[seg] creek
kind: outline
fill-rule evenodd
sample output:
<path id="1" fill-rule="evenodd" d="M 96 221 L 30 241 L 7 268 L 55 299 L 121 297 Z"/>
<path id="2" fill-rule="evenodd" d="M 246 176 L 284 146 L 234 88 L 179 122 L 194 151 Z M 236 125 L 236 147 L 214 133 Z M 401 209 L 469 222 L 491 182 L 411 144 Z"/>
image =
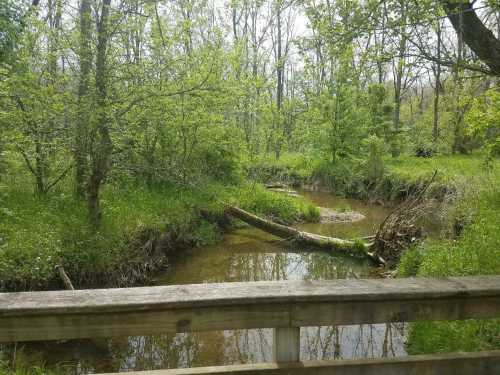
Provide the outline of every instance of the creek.
<path id="1" fill-rule="evenodd" d="M 164 334 L 152 336 L 117 337 L 108 339 L 74 340 L 59 343 L 47 342 L 26 345 L 23 352 L 29 362 L 43 363 L 50 368 L 57 367 L 63 373 L 109 372 L 261 362 L 272 360 L 272 329 L 252 329 L 248 330 L 220 331 L 176 334 Z M 247 227 L 229 233 L 217 244 L 188 250 L 177 256 L 167 271 L 154 277 L 154 284 L 161 285 L 271 280 L 325 280 L 349 278 L 380 278 L 378 270 L 369 260 L 330 254 L 296 246 L 257 229 Z M 300 347 L 302 360 L 365 358 L 405 355 L 405 327 L 403 323 L 371 324 L 345 326 L 305 327 L 301 329 Z M 298 191 L 301 195 L 318 206 L 341 211 L 352 210 L 362 213 L 366 218 L 352 223 L 304 223 L 296 226 L 306 231 L 341 238 L 353 238 L 371 235 L 387 214 L 387 209 L 350 199 L 340 198 L 324 192 Z"/>

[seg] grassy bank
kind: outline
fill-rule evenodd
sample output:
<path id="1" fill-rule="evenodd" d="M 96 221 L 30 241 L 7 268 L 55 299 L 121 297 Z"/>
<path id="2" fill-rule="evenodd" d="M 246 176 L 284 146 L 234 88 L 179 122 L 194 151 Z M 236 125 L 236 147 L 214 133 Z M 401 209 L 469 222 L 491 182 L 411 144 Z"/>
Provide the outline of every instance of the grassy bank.
<path id="1" fill-rule="evenodd" d="M 446 155 L 427 158 L 404 156 L 396 159 L 388 157 L 381 159 L 374 174 L 374 163 L 369 159 L 349 159 L 332 162 L 305 156 L 301 154 L 287 154 L 277 161 L 271 157 L 261 159 L 246 167 L 249 177 L 262 182 L 283 182 L 292 185 L 306 185 L 327 187 L 336 194 L 365 199 L 380 199 L 386 201 L 396 201 L 405 197 L 409 192 L 431 176 L 435 170 L 439 170 L 433 188 L 436 193 L 442 193 L 445 187 L 452 189 L 465 183 L 481 186 L 500 182 L 500 160 L 493 160 L 487 168 L 485 164 L 485 155 L 481 154 L 465 155 Z"/>
<path id="2" fill-rule="evenodd" d="M 500 190 L 484 191 L 479 194 L 477 202 L 469 202 L 471 217 L 458 238 L 454 240 L 448 239 L 436 241 L 427 241 L 417 247 L 407 250 L 403 256 L 399 265 L 398 274 L 403 277 L 415 276 L 424 277 L 460 276 L 473 275 L 500 274 L 500 234 L 498 230 L 500 226 Z M 414 354 L 434 352 L 467 351 L 495 349 L 500 348 L 500 321 L 478 321 L 438 322 L 421 322 L 412 324 L 409 335 L 408 346 L 409 351 Z"/>
<path id="3" fill-rule="evenodd" d="M 28 189 L 18 188 L 30 185 L 25 176 L 13 176 L 9 181 L 3 180 L 0 207 L 0 288 L 4 290 L 23 290 L 60 289 L 61 285 L 54 268 L 59 263 L 63 265 L 77 287 L 122 286 L 143 283 L 151 272 L 166 265 L 169 255 L 174 255 L 186 247 L 213 243 L 229 223 L 223 214 L 224 202 L 235 204 L 258 214 L 288 223 L 299 220 L 316 220 L 319 214 L 315 208 L 305 202 L 268 191 L 260 185 L 243 183 L 237 186 L 226 186 L 210 184 L 200 189 L 191 189 L 175 185 L 158 187 L 153 189 L 131 184 L 110 184 L 104 189 L 102 202 L 104 214 L 103 225 L 97 233 L 88 224 L 85 202 L 76 201 L 70 191 L 59 190 L 44 198 L 38 198 Z"/>

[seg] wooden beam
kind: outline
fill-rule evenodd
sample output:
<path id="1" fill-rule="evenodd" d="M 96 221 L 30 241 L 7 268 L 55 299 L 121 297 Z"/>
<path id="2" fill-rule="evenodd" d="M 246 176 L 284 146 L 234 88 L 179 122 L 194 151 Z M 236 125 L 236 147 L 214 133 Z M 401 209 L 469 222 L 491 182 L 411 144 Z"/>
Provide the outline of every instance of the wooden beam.
<path id="1" fill-rule="evenodd" d="M 273 358 L 274 362 L 298 362 L 300 359 L 300 327 L 289 327 L 285 328 L 275 328 L 273 331 Z"/>
<path id="2" fill-rule="evenodd" d="M 7 293 L 0 294 L 0 342 L 24 341 L 156 334 L 166 332 L 179 332 L 255 328 L 279 328 L 326 325 L 337 325 L 427 320 L 487 319 L 500 317 L 500 276 L 485 276 L 438 279 L 417 278 L 384 280 L 380 279 L 289 282 L 269 282 L 202 284 L 116 289 Z"/>
<path id="3" fill-rule="evenodd" d="M 392 375 L 485 375 L 500 374 L 500 351 L 486 351 L 484 352 L 458 353 L 427 355 L 420 355 L 404 357 L 350 360 L 309 361 L 294 363 L 269 363 L 242 365 L 219 366 L 177 369 L 136 372 L 127 372 L 127 375 L 204 375 L 208 374 L 217 375 L 274 375 L 278 374 L 295 375 L 372 375 L 377 374 Z"/>

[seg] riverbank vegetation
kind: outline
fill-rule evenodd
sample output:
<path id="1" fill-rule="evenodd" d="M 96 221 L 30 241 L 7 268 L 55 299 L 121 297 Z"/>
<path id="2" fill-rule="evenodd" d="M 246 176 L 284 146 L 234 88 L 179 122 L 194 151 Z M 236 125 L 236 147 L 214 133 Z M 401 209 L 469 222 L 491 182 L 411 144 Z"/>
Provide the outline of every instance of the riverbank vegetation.
<path id="1" fill-rule="evenodd" d="M 9 290 L 21 290 L 61 288 L 54 266 L 60 264 L 64 266 L 77 287 L 116 286 L 126 286 L 145 282 L 152 272 L 166 266 L 167 257 L 186 247 L 213 243 L 231 224 L 223 213 L 226 204 L 235 204 L 263 216 L 289 224 L 299 221 L 317 221 L 320 215 L 314 206 L 299 199 L 268 191 L 259 185 L 242 184 L 227 186 L 214 183 L 204 185 L 203 190 L 175 185 L 164 185 L 154 188 L 148 188 L 139 183 L 123 182 L 107 186 L 103 191 L 102 200 L 103 209 L 108 213 L 97 231 L 89 225 L 84 203 L 74 200 L 71 191 L 60 188 L 42 199 L 33 195 L 32 190 L 19 188 L 27 183 L 18 174 L 2 192 L 5 201 L 1 214 L 0 230 L 2 234 L 0 260 L 1 288 Z"/>
<path id="2" fill-rule="evenodd" d="M 226 205 L 235 205 L 267 219 L 286 224 L 319 220 L 319 210 L 302 199 L 266 190 L 263 183 L 329 190 L 333 193 L 388 206 L 398 205 L 423 186 L 438 171 L 423 199 L 433 200 L 440 207 L 425 219 L 439 221 L 439 233 L 422 237 L 396 257 L 398 276 L 437 276 L 500 273 L 498 221 L 500 214 L 500 91 L 500 6 L 498 1 L 342 1 L 236 0 L 232 1 L 166 0 L 153 2 L 138 0 L 4 0 L 0 7 L 0 289 L 9 291 L 61 288 L 55 265 L 63 265 L 77 287 L 136 285 L 146 283 L 151 272 L 168 266 L 168 259 L 188 247 L 211 243 L 235 223 L 223 215 Z M 463 349 L 499 346 L 498 325 L 457 324 L 413 325 L 408 346 L 415 352 L 447 350 L 464 340 Z M 480 331 L 478 342 L 459 339 Z"/>

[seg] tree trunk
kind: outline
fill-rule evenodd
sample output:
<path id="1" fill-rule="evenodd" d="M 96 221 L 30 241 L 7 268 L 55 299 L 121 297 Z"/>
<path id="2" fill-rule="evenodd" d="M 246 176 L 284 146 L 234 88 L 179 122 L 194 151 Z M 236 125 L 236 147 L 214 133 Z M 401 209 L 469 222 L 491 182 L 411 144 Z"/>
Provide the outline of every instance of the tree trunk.
<path id="1" fill-rule="evenodd" d="M 468 46 L 490 69 L 495 76 L 500 76 L 500 40 L 496 38 L 494 34 L 487 28 L 479 18 L 473 8 L 475 1 L 461 0 L 441 0 L 441 3 L 448 17 L 454 28 Z"/>
<path id="2" fill-rule="evenodd" d="M 437 31 L 437 58 L 438 60 L 436 64 L 435 75 L 434 111 L 433 116 L 433 142 L 434 152 L 438 151 L 437 150 L 437 146 L 439 134 L 439 103 L 441 88 L 441 65 L 439 61 L 441 58 L 441 24 L 438 20 Z"/>
<path id="3" fill-rule="evenodd" d="M 281 146 L 282 139 L 280 129 L 282 125 L 282 113 L 283 91 L 283 74 L 284 70 L 282 58 L 282 34 L 281 15 L 282 1 L 278 0 L 277 11 L 277 53 L 276 58 L 277 62 L 276 67 L 277 81 L 276 104 L 277 108 L 276 131 L 274 135 L 275 139 L 275 155 L 276 159 L 279 159 L 281 152 Z"/>
<path id="4" fill-rule="evenodd" d="M 109 117 L 107 111 L 107 55 L 106 57 L 108 42 L 108 23 L 109 11 L 111 0 L 103 0 L 102 9 L 97 31 L 98 37 L 96 67 L 96 78 L 97 98 L 96 103 L 97 117 L 94 131 L 92 156 L 92 168 L 87 187 L 88 196 L 87 197 L 90 223 L 96 228 L 99 227 L 101 220 L 100 195 L 100 188 L 110 168 L 110 160 L 112 148 L 112 144 L 109 131 Z"/>
<path id="5" fill-rule="evenodd" d="M 454 138 L 452 148 L 453 153 L 465 153 L 463 127 L 463 113 L 460 102 L 460 97 L 462 93 L 462 73 L 463 69 L 461 65 L 464 53 L 464 44 L 463 33 L 462 14 L 458 14 L 458 24 L 456 28 L 457 32 L 457 63 L 453 70 L 454 81 L 454 117 L 453 115 Z"/>
<path id="6" fill-rule="evenodd" d="M 393 137 L 391 151 L 392 157 L 398 157 L 401 151 L 399 143 L 401 102 L 402 84 L 405 60 L 404 56 L 406 49 L 407 39 L 405 33 L 406 32 L 404 24 L 406 23 L 406 11 L 404 2 L 400 2 L 401 10 L 401 20 L 402 24 L 400 31 L 401 32 L 398 52 L 399 56 L 396 62 L 394 82 L 394 103 L 393 126 Z"/>
<path id="7" fill-rule="evenodd" d="M 74 157 L 75 161 L 75 190 L 77 197 L 84 198 L 85 192 L 85 181 L 88 167 L 87 164 L 87 144 L 88 140 L 89 110 L 90 112 L 89 99 L 90 72 L 92 62 L 91 39 L 91 0 L 81 0 L 80 11 L 80 44 L 79 48 L 80 72 L 78 92 L 78 110 L 75 137 Z"/>
<path id="8" fill-rule="evenodd" d="M 45 184 L 45 158 L 42 147 L 41 142 L 39 139 L 39 135 L 36 135 L 37 139 L 35 141 L 35 168 L 36 194 L 40 196 L 44 195 L 46 191 Z"/>

